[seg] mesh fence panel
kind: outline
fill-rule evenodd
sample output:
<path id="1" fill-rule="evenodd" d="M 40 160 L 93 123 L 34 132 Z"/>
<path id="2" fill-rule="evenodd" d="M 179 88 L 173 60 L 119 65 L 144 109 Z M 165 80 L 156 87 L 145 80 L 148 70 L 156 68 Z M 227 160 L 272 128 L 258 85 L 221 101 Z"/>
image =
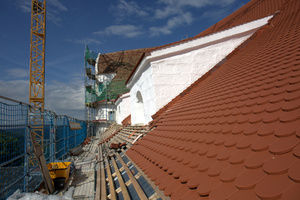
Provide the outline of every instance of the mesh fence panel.
<path id="1" fill-rule="evenodd" d="M 22 104 L 6 103 L 0 102 L 0 200 L 4 200 L 12 194 L 18 189 L 25 192 L 31 192 L 39 186 L 43 180 L 36 160 L 34 159 L 34 155 L 30 139 L 29 134 L 33 125 L 29 124 L 31 115 L 30 110 L 30 106 L 26 104 Z M 67 116 L 58 116 L 53 112 L 45 110 L 43 111 L 40 110 L 38 114 L 44 118 L 43 131 L 44 129 L 43 147 L 42 147 L 46 161 L 51 163 L 55 160 L 62 160 L 67 158 L 69 150 L 75 147 L 83 142 L 87 136 L 87 127 L 85 121 L 78 120 Z M 71 130 L 69 122 L 75 122 L 81 125 L 81 130 Z"/>

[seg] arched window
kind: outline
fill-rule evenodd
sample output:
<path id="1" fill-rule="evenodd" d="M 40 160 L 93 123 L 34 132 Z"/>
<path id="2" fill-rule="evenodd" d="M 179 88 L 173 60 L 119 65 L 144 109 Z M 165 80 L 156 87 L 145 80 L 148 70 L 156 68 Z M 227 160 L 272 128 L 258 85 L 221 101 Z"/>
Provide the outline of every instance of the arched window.
<path id="1" fill-rule="evenodd" d="M 136 106 L 135 110 L 136 118 L 136 124 L 144 124 L 144 105 L 142 96 L 140 91 L 138 91 L 136 95 Z"/>

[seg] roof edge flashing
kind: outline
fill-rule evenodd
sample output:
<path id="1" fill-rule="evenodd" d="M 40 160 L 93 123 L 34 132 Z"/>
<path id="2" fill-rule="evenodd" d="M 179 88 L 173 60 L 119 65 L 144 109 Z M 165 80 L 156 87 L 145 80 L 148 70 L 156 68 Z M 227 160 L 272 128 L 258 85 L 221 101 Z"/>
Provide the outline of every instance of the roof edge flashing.
<path id="1" fill-rule="evenodd" d="M 196 38 L 169 46 L 152 51 L 143 57 L 137 68 L 129 78 L 125 86 L 130 89 L 133 85 L 136 79 L 138 79 L 147 66 L 148 67 L 150 62 L 158 60 L 169 56 L 173 56 L 196 49 L 211 45 L 227 39 L 251 32 L 255 32 L 260 28 L 268 23 L 269 21 L 274 15 L 271 15 L 266 17 L 246 23 L 232 28 L 205 36 Z"/>
<path id="2" fill-rule="evenodd" d="M 95 69 L 95 73 L 97 76 L 98 72 L 98 64 L 101 54 L 102 53 L 98 53 L 98 55 L 96 59 Z"/>
<path id="3" fill-rule="evenodd" d="M 147 58 L 146 56 L 145 56 L 139 65 L 137 69 L 133 74 L 128 81 L 127 80 L 126 87 L 129 89 L 131 89 L 133 85 L 135 80 L 138 79 L 138 78 L 147 67 L 148 65 L 149 67 L 150 62 Z"/>
<path id="4" fill-rule="evenodd" d="M 130 93 L 128 92 L 121 94 L 116 98 L 115 105 L 117 105 L 124 99 L 130 97 Z"/>
<path id="5" fill-rule="evenodd" d="M 173 46 L 169 46 L 162 49 L 159 49 L 152 51 L 150 56 L 146 57 L 149 61 L 153 61 L 172 55 L 176 55 L 182 53 L 180 52 L 185 52 L 190 51 L 194 49 L 200 48 L 203 46 L 207 46 L 213 43 L 218 43 L 218 41 L 221 41 L 227 38 L 229 38 L 249 32 L 254 31 L 258 29 L 267 24 L 268 24 L 268 21 L 275 15 L 272 15 L 256 20 L 240 25 L 231 28 L 226 30 L 215 33 L 202 37 L 195 38 L 191 40 L 185 41 L 182 43 L 178 43 Z"/>

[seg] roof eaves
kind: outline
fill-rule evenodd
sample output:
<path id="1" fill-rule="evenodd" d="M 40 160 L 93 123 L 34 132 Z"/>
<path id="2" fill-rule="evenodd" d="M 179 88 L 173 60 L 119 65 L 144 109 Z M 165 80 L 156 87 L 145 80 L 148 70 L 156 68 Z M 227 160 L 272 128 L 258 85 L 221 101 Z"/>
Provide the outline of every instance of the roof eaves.
<path id="1" fill-rule="evenodd" d="M 119 94 L 115 100 L 116 104 L 118 104 L 118 100 L 122 98 L 123 98 L 130 96 L 129 92 L 131 91 L 127 91 L 127 92 L 120 94 Z M 127 96 L 126 95 L 127 93 Z"/>
<path id="2" fill-rule="evenodd" d="M 144 52 L 137 63 L 132 71 L 129 76 L 125 83 L 126 87 L 128 83 L 131 79 L 138 67 L 143 60 L 147 55 L 145 55 L 149 53 Z"/>

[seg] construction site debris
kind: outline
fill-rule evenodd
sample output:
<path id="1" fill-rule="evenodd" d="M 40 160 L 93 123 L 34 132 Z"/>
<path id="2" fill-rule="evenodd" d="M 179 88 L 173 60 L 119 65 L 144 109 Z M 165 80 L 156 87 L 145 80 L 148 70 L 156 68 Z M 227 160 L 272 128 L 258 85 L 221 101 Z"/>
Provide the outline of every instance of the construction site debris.
<path id="1" fill-rule="evenodd" d="M 6 200 L 73 200 L 72 196 L 74 191 L 74 187 L 71 187 L 63 196 L 57 195 L 47 195 L 39 192 L 31 193 L 22 193 L 19 189 L 14 192 L 14 194 L 7 198 L 9 199 Z"/>
<path id="2" fill-rule="evenodd" d="M 91 142 L 91 138 L 86 138 L 82 144 L 83 146 L 89 144 Z"/>
<path id="3" fill-rule="evenodd" d="M 62 190 L 64 187 L 69 177 L 70 171 L 71 162 L 55 162 L 47 164 L 47 165 L 50 175 L 51 178 L 54 184 L 55 189 L 58 190 Z"/>
<path id="4" fill-rule="evenodd" d="M 113 149 L 118 149 L 126 146 L 126 143 L 124 142 L 122 143 L 111 143 L 110 148 Z"/>
<path id="5" fill-rule="evenodd" d="M 37 162 L 38 160 L 39 167 L 41 171 L 45 186 L 49 194 L 50 194 L 54 193 L 55 189 L 53 184 L 47 167 L 45 158 L 42 150 L 40 146 L 36 141 L 35 133 L 32 131 L 31 130 L 30 135 L 31 141 L 33 145 L 34 152 L 36 156 Z"/>
<path id="6" fill-rule="evenodd" d="M 70 154 L 70 155 L 75 156 L 77 156 L 84 152 L 84 150 L 80 147 L 76 147 L 74 148 L 69 150 Z"/>
<path id="7" fill-rule="evenodd" d="M 80 124 L 80 123 L 73 122 L 69 122 L 70 126 L 70 130 L 80 130 L 82 128 Z"/>

